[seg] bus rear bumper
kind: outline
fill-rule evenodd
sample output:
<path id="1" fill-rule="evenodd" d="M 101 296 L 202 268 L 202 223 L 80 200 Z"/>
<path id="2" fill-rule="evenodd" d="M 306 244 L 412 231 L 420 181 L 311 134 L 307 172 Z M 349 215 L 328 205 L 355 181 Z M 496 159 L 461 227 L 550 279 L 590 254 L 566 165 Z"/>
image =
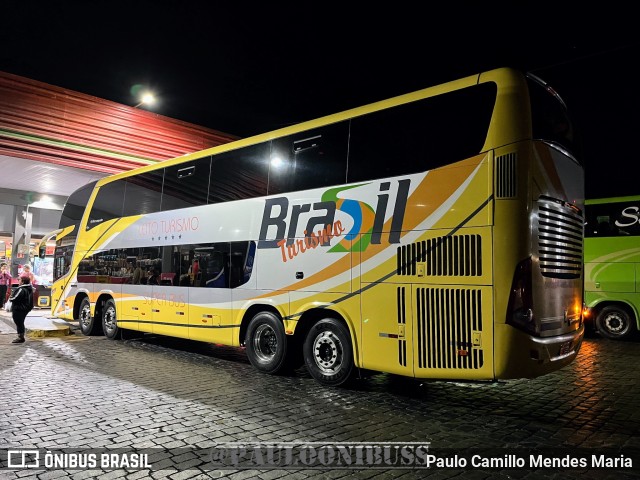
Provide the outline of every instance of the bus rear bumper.
<path id="1" fill-rule="evenodd" d="M 532 344 L 530 349 L 529 356 L 530 360 L 539 364 L 556 363 L 567 364 L 571 362 L 579 352 L 584 336 L 584 325 L 581 325 L 579 329 L 573 332 L 566 334 L 547 338 L 531 337 Z"/>
<path id="2" fill-rule="evenodd" d="M 584 325 L 580 325 L 578 329 L 571 332 L 553 336 L 543 337 L 535 336 L 504 324 L 504 328 L 498 327 L 495 333 L 500 344 L 507 345 L 505 349 L 496 351 L 495 362 L 495 379 L 500 380 L 535 378 L 556 371 L 570 364 L 576 357 L 581 347 L 584 336 Z"/>

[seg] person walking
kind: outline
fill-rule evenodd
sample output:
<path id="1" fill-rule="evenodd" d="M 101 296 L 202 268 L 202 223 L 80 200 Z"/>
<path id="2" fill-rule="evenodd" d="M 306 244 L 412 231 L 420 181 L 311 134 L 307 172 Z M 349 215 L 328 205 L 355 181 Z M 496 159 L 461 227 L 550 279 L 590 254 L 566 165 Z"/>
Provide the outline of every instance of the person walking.
<path id="1" fill-rule="evenodd" d="M 16 344 L 25 342 L 25 320 L 27 315 L 33 308 L 33 288 L 29 276 L 24 275 L 20 277 L 20 285 L 16 289 L 9 299 L 12 303 L 11 311 L 13 320 L 16 325 L 17 333 L 18 337 L 11 342 Z"/>
<path id="2" fill-rule="evenodd" d="M 8 294 L 10 294 L 12 279 L 11 275 L 8 272 L 8 267 L 6 263 L 2 263 L 0 266 L 0 309 L 3 307 L 8 297 Z"/>

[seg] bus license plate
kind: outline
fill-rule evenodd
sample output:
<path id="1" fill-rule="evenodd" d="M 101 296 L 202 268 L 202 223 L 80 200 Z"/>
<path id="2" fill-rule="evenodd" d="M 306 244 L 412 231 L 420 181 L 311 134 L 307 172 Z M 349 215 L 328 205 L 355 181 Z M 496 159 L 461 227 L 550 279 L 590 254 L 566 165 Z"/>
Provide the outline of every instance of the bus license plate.
<path id="1" fill-rule="evenodd" d="M 559 354 L 562 355 L 564 355 L 570 352 L 571 350 L 572 345 L 572 341 L 565 341 L 567 342 L 563 342 L 560 346 Z"/>

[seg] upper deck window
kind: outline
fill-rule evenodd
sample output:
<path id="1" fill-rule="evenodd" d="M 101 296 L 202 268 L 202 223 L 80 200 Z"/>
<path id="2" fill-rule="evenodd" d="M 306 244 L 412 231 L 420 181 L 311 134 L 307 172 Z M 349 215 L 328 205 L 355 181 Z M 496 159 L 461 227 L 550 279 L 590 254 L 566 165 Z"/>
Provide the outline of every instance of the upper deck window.
<path id="1" fill-rule="evenodd" d="M 351 128 L 348 167 L 348 182 L 353 182 L 420 172 L 435 168 L 479 154 L 485 143 L 496 100 L 497 90 L 495 83 L 485 83 L 353 118 Z"/>

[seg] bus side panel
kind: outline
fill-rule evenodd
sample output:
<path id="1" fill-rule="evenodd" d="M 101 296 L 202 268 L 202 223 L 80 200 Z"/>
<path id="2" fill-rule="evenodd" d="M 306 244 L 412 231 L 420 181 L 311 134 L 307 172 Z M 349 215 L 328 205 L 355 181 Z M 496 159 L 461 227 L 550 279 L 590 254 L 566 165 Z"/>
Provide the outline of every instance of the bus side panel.
<path id="1" fill-rule="evenodd" d="M 637 244 L 639 237 L 592 237 L 585 240 L 585 292 L 638 292 L 638 277 L 636 271 L 640 262 L 640 248 Z M 615 247 L 610 246 L 613 242 Z"/>
<path id="2" fill-rule="evenodd" d="M 155 334 L 173 336 L 183 338 L 189 338 L 189 322 L 190 299 L 189 290 L 193 289 L 189 287 L 185 293 L 185 287 L 179 287 L 152 285 L 151 306 L 152 332 Z M 186 293 L 185 301 L 179 301 L 177 297 L 184 298 Z"/>
<path id="3" fill-rule="evenodd" d="M 626 304 L 634 313 L 637 320 L 637 326 L 640 326 L 640 312 L 637 308 L 640 304 L 640 247 L 637 247 L 638 237 L 607 237 L 595 237 L 587 238 L 585 242 L 585 305 L 592 309 L 605 302 L 620 302 Z"/>
<path id="4" fill-rule="evenodd" d="M 380 275 L 376 281 L 362 283 L 362 337 L 363 367 L 423 378 L 493 379 L 493 310 L 491 280 L 491 254 L 490 227 L 478 229 L 468 229 L 455 236 L 442 237 L 439 230 L 426 232 L 413 243 L 399 248 L 398 255 L 365 276 L 365 280 L 373 277 L 379 269 Z M 396 274 L 385 279 L 384 271 L 392 271 Z M 426 258 L 421 257 L 421 252 L 428 252 Z M 422 245 L 429 245 L 424 251 Z"/>
<path id="5" fill-rule="evenodd" d="M 145 318 L 141 308 L 147 297 L 146 285 L 125 285 L 123 289 L 122 295 L 116 303 L 117 312 L 118 326 L 125 329 L 140 330 L 139 320 Z"/>
<path id="6" fill-rule="evenodd" d="M 492 212 L 490 200 L 491 175 L 487 156 L 480 156 L 450 167 L 430 171 L 408 200 L 405 225 L 414 228 L 403 232 L 399 244 L 389 246 L 386 250 L 368 249 L 362 252 L 362 293 L 363 367 L 408 375 L 420 378 L 493 379 L 492 229 Z"/>
<path id="7" fill-rule="evenodd" d="M 151 333 L 153 331 L 152 316 L 152 286 L 144 285 L 134 285 L 122 284 L 122 294 L 116 299 L 116 303 L 118 326 L 121 328 L 134 330 Z"/>
<path id="8" fill-rule="evenodd" d="M 230 308 L 232 296 L 232 290 L 225 288 L 198 288 L 190 287 L 186 289 L 180 289 L 180 293 L 187 296 L 184 302 L 188 303 L 189 315 L 189 338 L 194 340 L 232 345 L 232 312 Z"/>
<path id="9" fill-rule="evenodd" d="M 636 291 L 636 264 L 632 263 L 589 262 L 585 264 L 585 291 L 596 292 L 609 292 L 613 293 L 630 292 Z"/>

